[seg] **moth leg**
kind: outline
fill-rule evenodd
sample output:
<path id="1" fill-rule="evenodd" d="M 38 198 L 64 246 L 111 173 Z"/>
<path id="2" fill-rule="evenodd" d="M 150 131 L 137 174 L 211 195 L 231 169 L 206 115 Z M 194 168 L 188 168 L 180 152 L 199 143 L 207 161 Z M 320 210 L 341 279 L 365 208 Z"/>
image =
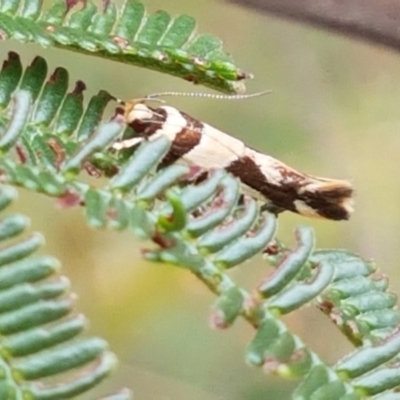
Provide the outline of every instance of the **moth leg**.
<path id="1" fill-rule="evenodd" d="M 260 208 L 261 212 L 265 212 L 266 211 L 277 216 L 284 211 L 285 211 L 285 208 L 281 207 L 278 206 L 272 203 L 264 203 Z"/>

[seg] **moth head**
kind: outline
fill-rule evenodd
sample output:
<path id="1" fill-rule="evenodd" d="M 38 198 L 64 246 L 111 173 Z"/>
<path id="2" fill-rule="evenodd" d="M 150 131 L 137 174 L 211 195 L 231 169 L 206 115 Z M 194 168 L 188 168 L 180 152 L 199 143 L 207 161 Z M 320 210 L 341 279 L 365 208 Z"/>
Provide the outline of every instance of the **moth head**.
<path id="1" fill-rule="evenodd" d="M 123 111 L 124 118 L 127 124 L 130 124 L 138 120 L 142 120 L 151 119 L 153 115 L 153 111 L 146 105 L 143 99 L 134 99 L 123 103 Z"/>

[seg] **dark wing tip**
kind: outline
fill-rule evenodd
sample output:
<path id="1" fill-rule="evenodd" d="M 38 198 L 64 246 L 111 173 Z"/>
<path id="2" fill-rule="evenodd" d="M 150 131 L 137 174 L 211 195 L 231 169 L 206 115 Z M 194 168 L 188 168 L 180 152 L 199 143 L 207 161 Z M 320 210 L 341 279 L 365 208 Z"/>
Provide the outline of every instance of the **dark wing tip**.
<path id="1" fill-rule="evenodd" d="M 354 211 L 353 187 L 348 181 L 334 180 L 325 180 L 316 180 L 301 189 L 301 200 L 296 201 L 296 209 L 300 214 L 325 218 L 333 220 L 348 220 Z"/>

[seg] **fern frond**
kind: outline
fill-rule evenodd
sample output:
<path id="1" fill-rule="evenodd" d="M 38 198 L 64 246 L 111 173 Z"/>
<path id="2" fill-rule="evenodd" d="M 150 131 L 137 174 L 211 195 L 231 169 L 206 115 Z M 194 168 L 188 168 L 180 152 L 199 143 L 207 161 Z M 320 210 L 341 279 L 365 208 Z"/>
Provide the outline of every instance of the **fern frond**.
<path id="1" fill-rule="evenodd" d="M 74 295 L 70 293 L 69 282 L 65 277 L 59 275 L 59 262 L 51 257 L 33 255 L 43 243 L 43 237 L 36 233 L 21 238 L 30 221 L 20 214 L 4 214 L 5 209 L 16 197 L 16 190 L 4 185 L 0 185 L 0 205 L 2 216 L 0 223 L 0 293 L 0 341 L 1 351 L 0 368 L 2 372 L 1 385 L 1 399 L 15 399 L 30 398 L 39 400 L 54 399 L 70 399 L 90 389 L 107 376 L 115 365 L 115 356 L 107 350 L 107 342 L 98 338 L 81 338 L 86 325 L 85 317 L 74 312 Z M 61 376 L 67 372 L 71 373 L 68 378 Z"/>
<path id="2" fill-rule="evenodd" d="M 63 0 L 54 1 L 50 8 L 44 13 L 41 0 L 3 0 L 0 9 L 0 24 L 2 32 L 2 39 L 11 38 L 26 42 L 34 42 L 46 47 L 53 46 L 153 69 L 180 77 L 189 81 L 208 86 L 218 90 L 229 92 L 241 92 L 245 89 L 242 80 L 252 76 L 237 68 L 231 58 L 223 49 L 221 40 L 209 34 L 200 35 L 196 34 L 196 21 L 188 15 L 181 15 L 173 18 L 164 10 L 148 15 L 143 4 L 136 0 L 127 0 L 120 10 L 113 2 L 105 2 L 105 9 L 98 9 L 92 1 L 84 1 L 82 8 L 73 7 L 74 3 Z"/>
<path id="3" fill-rule="evenodd" d="M 339 399 L 349 392 L 344 388 L 350 384 L 357 394 L 356 398 L 384 393 L 376 398 L 385 398 L 389 392 L 394 396 L 400 383 L 393 378 L 400 372 L 397 360 L 400 349 L 398 345 L 398 329 L 400 314 L 396 306 L 396 296 L 388 291 L 388 281 L 376 273 L 376 265 L 350 252 L 341 250 L 314 250 L 299 270 L 299 258 L 293 256 L 294 251 L 284 247 L 281 243 L 276 242 L 267 249 L 269 262 L 277 268 L 272 276 L 268 278 L 259 286 L 259 290 L 265 298 L 271 310 L 280 314 L 291 311 L 293 303 L 300 305 L 309 300 L 330 317 L 331 321 L 359 348 L 332 367 L 341 379 L 341 384 L 330 378 L 328 374 L 312 370 L 294 394 L 294 398 L 325 398 L 329 395 Z M 317 276 L 321 273 L 316 271 L 325 269 L 322 275 L 330 275 L 329 284 Z M 280 282 L 284 282 L 285 289 L 281 285 L 282 295 L 275 294 Z M 323 284 L 317 289 L 315 283 L 319 281 Z M 297 275 L 291 273 L 297 268 Z"/>
<path id="4" fill-rule="evenodd" d="M 76 83 L 75 87 L 71 92 L 67 92 L 69 83 L 67 70 L 58 67 L 46 82 L 47 65 L 44 59 L 38 56 L 24 72 L 18 55 L 11 52 L 0 73 L 0 126 L 4 132 L 0 140 L 0 150 L 4 155 L 10 150 L 17 154 L 20 163 L 27 165 L 42 166 L 49 171 L 56 171 L 63 162 L 64 158 L 72 155 L 78 147 L 80 141 L 94 140 L 93 133 L 99 129 L 104 111 L 108 103 L 113 97 L 106 92 L 101 91 L 91 99 L 86 107 L 83 106 L 83 91 L 86 87 L 80 80 Z M 100 150 L 105 150 L 105 144 L 94 142 L 100 152 L 95 155 L 105 170 L 112 168 L 108 163 L 110 158 L 105 151 L 101 154 Z M 121 124 L 112 124 L 114 138 L 120 134 Z M 14 102 L 10 103 L 12 97 L 15 92 L 20 93 L 14 97 Z"/>

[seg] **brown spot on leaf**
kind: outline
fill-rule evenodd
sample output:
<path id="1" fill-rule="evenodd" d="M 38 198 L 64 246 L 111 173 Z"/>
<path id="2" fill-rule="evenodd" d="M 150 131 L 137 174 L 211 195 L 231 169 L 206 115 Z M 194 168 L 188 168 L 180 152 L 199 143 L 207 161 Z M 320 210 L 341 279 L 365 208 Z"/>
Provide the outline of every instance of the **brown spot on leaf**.
<path id="1" fill-rule="evenodd" d="M 67 190 L 62 196 L 57 199 L 56 203 L 58 207 L 63 208 L 69 208 L 84 204 L 79 194 L 70 190 Z"/>
<path id="2" fill-rule="evenodd" d="M 57 139 L 53 138 L 52 138 L 47 141 L 47 143 L 56 156 L 56 165 L 58 169 L 63 162 L 64 162 L 65 158 L 65 153 L 64 149 Z"/>
<path id="3" fill-rule="evenodd" d="M 156 232 L 153 236 L 152 238 L 153 242 L 162 248 L 165 249 L 171 248 L 175 246 L 176 244 L 175 240 L 174 239 L 163 234 L 159 232 Z"/>
<path id="4" fill-rule="evenodd" d="M 236 77 L 237 80 L 252 79 L 254 78 L 254 76 L 253 74 L 242 71 L 238 71 Z"/>
<path id="5" fill-rule="evenodd" d="M 75 86 L 71 94 L 75 95 L 79 95 L 83 93 L 84 90 L 86 90 L 86 86 L 84 82 L 80 80 L 78 80 L 77 82 L 76 80 Z"/>
<path id="6" fill-rule="evenodd" d="M 26 153 L 21 145 L 16 145 L 15 148 L 18 158 L 21 164 L 26 164 L 27 160 L 27 156 Z"/>
<path id="7" fill-rule="evenodd" d="M 197 84 L 199 83 L 199 78 L 197 76 L 190 74 L 186 75 L 182 78 L 185 80 L 192 83 Z"/>
<path id="8" fill-rule="evenodd" d="M 0 40 L 4 40 L 8 39 L 8 35 L 7 34 L 4 30 L 0 29 Z"/>
<path id="9" fill-rule="evenodd" d="M 213 309 L 211 313 L 209 321 L 209 323 L 212 329 L 226 329 L 229 325 L 226 320 L 226 317 L 222 310 L 217 309 Z"/>
<path id="10" fill-rule="evenodd" d="M 270 243 L 263 251 L 263 254 L 266 254 L 270 256 L 274 256 L 280 253 L 280 247 L 276 242 L 272 242 L 274 243 Z"/>
<path id="11" fill-rule="evenodd" d="M 124 49 L 129 45 L 129 41 L 126 39 L 122 37 L 118 36 L 115 36 L 111 37 L 111 39 L 115 45 L 116 44 L 120 49 Z"/>
<path id="12" fill-rule="evenodd" d="M 65 0 L 66 8 L 66 12 L 69 12 L 73 7 L 79 3 L 82 3 L 84 8 L 86 6 L 87 0 Z"/>
<path id="13" fill-rule="evenodd" d="M 118 216 L 118 212 L 117 209 L 113 208 L 109 208 L 107 211 L 107 214 L 108 218 L 113 219 L 111 220 L 116 220 Z"/>
<path id="14" fill-rule="evenodd" d="M 90 177 L 91 176 L 97 178 L 101 177 L 102 175 L 101 171 L 94 166 L 93 164 L 88 161 L 84 161 L 86 162 L 83 162 L 83 167 Z"/>

